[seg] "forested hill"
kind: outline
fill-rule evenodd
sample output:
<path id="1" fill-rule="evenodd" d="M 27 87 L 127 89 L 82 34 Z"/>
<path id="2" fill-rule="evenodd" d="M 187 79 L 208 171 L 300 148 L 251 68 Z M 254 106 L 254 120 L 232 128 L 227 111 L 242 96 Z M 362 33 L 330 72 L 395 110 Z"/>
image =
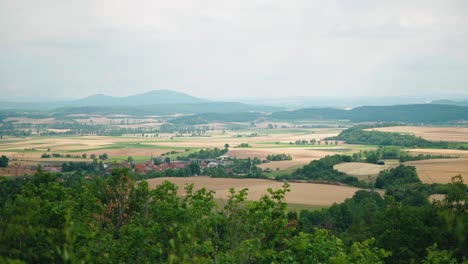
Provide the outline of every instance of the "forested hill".
<path id="1" fill-rule="evenodd" d="M 256 120 L 261 114 L 257 112 L 233 112 L 229 113 L 207 113 L 178 117 L 168 121 L 171 123 L 176 124 L 197 125 L 202 124 L 206 124 L 212 122 L 250 122 Z"/>
<path id="2" fill-rule="evenodd" d="M 437 101 L 432 101 L 431 104 L 435 104 L 452 105 L 463 106 L 467 107 L 468 105 L 468 100 L 459 101 L 447 100 L 435 100 Z"/>
<path id="3" fill-rule="evenodd" d="M 355 108 L 351 110 L 344 110 L 329 108 L 315 108 L 301 109 L 293 111 L 285 111 L 273 113 L 270 117 L 274 119 L 287 120 L 312 120 L 316 119 L 323 120 L 348 120 L 356 122 L 368 122 L 372 121 L 381 122 L 410 122 L 433 123 L 445 122 L 459 120 L 468 120 L 468 107 L 450 105 L 428 104 L 415 104 L 413 105 L 376 106 L 366 106 Z"/>
<path id="4" fill-rule="evenodd" d="M 208 102 L 206 103 L 182 104 L 158 104 L 152 105 L 132 106 L 110 107 L 66 107 L 57 109 L 53 111 L 56 115 L 83 114 L 114 114 L 137 115 L 156 115 L 185 114 L 216 113 L 226 113 L 246 111 L 265 112 L 271 112 L 276 111 L 279 109 L 274 107 L 249 105 L 235 102 Z"/>

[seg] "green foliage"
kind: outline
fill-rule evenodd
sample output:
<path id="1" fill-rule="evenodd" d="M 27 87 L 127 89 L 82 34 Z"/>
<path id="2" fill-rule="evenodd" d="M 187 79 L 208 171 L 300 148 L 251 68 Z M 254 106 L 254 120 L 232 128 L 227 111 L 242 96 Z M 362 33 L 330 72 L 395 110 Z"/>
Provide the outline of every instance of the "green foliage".
<path id="1" fill-rule="evenodd" d="M 292 160 L 292 157 L 288 154 L 289 155 L 282 153 L 284 154 L 270 154 L 267 156 L 267 160 L 274 161 L 291 160 Z"/>
<path id="2" fill-rule="evenodd" d="M 435 155 L 425 154 L 411 155 L 407 152 L 402 150 L 400 147 L 390 146 L 381 146 L 376 150 L 368 150 L 360 153 L 366 157 L 365 162 L 371 163 L 378 164 L 380 159 L 397 159 L 401 162 L 434 159 L 442 159 L 457 158 L 456 156 L 444 155 Z M 356 159 L 356 161 L 361 161 L 362 156 Z"/>
<path id="3" fill-rule="evenodd" d="M 304 232 L 298 233 L 295 222 L 287 216 L 284 198 L 289 189 L 287 183 L 280 190 L 271 190 L 257 201 L 247 201 L 247 188 L 238 192 L 231 189 L 225 208 L 217 208 L 213 196 L 213 192 L 202 189 L 196 191 L 193 185 L 186 186 L 184 196 L 177 196 L 177 187 L 167 181 L 151 190 L 146 182 L 136 182 L 130 177 L 127 169 L 114 170 L 111 176 L 91 179 L 77 178 L 58 178 L 52 174 L 39 172 L 33 177 L 17 179 L 0 179 L 0 188 L 5 199 L 0 200 L 0 261 L 10 263 L 91 263 L 283 263 L 309 263 L 317 261 L 335 263 L 380 263 L 389 253 L 375 247 L 372 239 L 347 246 L 336 237 L 323 230 L 317 229 L 310 233 Z"/>
<path id="4" fill-rule="evenodd" d="M 457 264 L 457 260 L 453 258 L 451 253 L 445 250 L 438 250 L 437 247 L 437 243 L 433 243 L 435 244 L 427 248 L 428 253 L 426 257 L 422 262 L 424 264 Z M 468 264 L 468 261 L 463 262 Z"/>
<path id="5" fill-rule="evenodd" d="M 102 161 L 98 162 L 96 161 L 98 160 L 92 160 L 94 161 L 90 163 L 86 162 L 66 162 L 62 164 L 62 172 L 70 172 L 77 171 L 96 172 L 94 173 L 102 172 L 104 171 L 104 167 Z"/>
<path id="6" fill-rule="evenodd" d="M 347 199 L 344 203 L 334 205 L 329 208 L 318 211 L 301 211 L 298 221 L 298 227 L 299 231 L 311 232 L 314 228 L 325 228 L 338 235 L 346 244 L 351 245 L 357 241 L 364 241 L 371 237 L 375 237 L 375 246 L 393 253 L 386 259 L 388 263 L 446 263 L 460 263 L 467 260 L 468 236 L 468 219 L 467 208 L 463 206 L 467 200 L 467 187 L 459 177 L 454 177 L 452 183 L 448 184 L 449 194 L 442 202 L 432 203 L 411 204 L 405 201 L 411 200 L 413 194 L 405 192 L 401 198 L 404 202 L 398 202 L 392 195 L 387 194 L 384 199 L 376 192 L 358 191 L 351 199 Z M 423 185 L 410 186 L 406 183 L 405 188 L 418 188 Z M 435 242 L 438 246 L 434 246 Z"/>
<path id="7" fill-rule="evenodd" d="M 280 175 L 275 178 L 278 180 L 305 180 L 322 181 L 337 182 L 359 187 L 368 187 L 367 183 L 359 181 L 356 177 L 345 174 L 347 173 L 340 172 L 334 169 L 333 166 L 344 162 L 352 162 L 352 156 L 334 154 L 336 155 L 327 156 L 318 160 L 315 160 L 304 166 L 298 169 L 289 175 Z"/>
<path id="8" fill-rule="evenodd" d="M 107 160 L 108 158 L 108 154 L 106 153 L 102 153 L 104 154 L 99 155 L 99 159 L 103 160 Z"/>
<path id="9" fill-rule="evenodd" d="M 416 168 L 412 166 L 406 166 L 401 164 L 397 167 L 387 170 L 381 171 L 377 177 L 376 181 L 375 186 L 380 189 L 386 188 L 393 185 L 403 185 L 409 183 L 422 183 L 416 173 Z"/>
<path id="10" fill-rule="evenodd" d="M 179 117 L 169 120 L 170 123 L 177 124 L 195 125 L 212 123 L 215 122 L 249 122 L 257 119 L 260 115 L 260 113 L 252 112 L 233 112 L 231 113 L 205 113 L 194 115 Z"/>
<path id="11" fill-rule="evenodd" d="M 228 152 L 228 148 L 221 149 L 219 148 L 216 148 L 212 149 L 203 149 L 197 152 L 191 153 L 186 156 L 178 156 L 177 159 L 180 160 L 199 159 L 214 159 L 218 157 L 223 155 Z"/>
<path id="12" fill-rule="evenodd" d="M 390 146 L 412 147 L 427 148 L 448 148 L 448 142 L 437 142 L 429 141 L 413 135 L 402 134 L 398 133 L 375 131 L 366 131 L 363 129 L 369 129 L 377 126 L 358 125 L 343 131 L 336 137 L 331 139 L 343 140 L 347 143 L 352 144 L 365 144 L 369 145 Z"/>
<path id="13" fill-rule="evenodd" d="M 270 118 L 285 120 L 350 120 L 354 122 L 397 122 L 420 123 L 434 123 L 438 124 L 456 120 L 468 120 L 468 114 L 467 107 L 454 106 L 448 105 L 426 104 L 415 104 L 413 105 L 376 106 L 364 106 L 355 108 L 351 110 L 347 110 L 328 108 L 313 108 L 301 109 L 293 111 L 285 111 L 272 113 Z"/>
<path id="14" fill-rule="evenodd" d="M 3 154 L 0 158 L 0 167 L 8 167 L 9 160 L 8 157 L 7 157 L 4 155 Z"/>

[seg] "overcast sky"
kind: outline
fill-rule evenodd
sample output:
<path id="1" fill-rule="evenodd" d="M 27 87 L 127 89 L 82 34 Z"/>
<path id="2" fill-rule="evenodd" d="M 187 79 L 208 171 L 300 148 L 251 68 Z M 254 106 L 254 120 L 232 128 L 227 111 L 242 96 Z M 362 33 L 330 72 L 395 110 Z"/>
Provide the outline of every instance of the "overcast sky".
<path id="1" fill-rule="evenodd" d="M 32 98 L 77 98 L 99 93 L 121 96 L 157 89 L 169 89 L 209 98 L 248 97 L 398 95 L 439 94 L 468 94 L 468 0 L 376 1 L 291 0 L 277 1 L 237 0 L 233 1 L 147 0 L 130 1 L 118 0 L 0 0 L 0 99 L 25 97 Z"/>

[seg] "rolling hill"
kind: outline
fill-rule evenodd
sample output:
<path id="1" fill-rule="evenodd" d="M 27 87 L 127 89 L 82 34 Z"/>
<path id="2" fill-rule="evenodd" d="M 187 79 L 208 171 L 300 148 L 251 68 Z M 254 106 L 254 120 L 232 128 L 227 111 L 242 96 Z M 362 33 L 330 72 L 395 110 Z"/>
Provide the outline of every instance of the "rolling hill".
<path id="1" fill-rule="evenodd" d="M 179 104 L 160 104 L 136 106 L 114 106 L 68 107 L 61 108 L 54 110 L 55 116 L 61 116 L 73 114 L 99 114 L 103 115 L 114 114 L 121 114 L 138 116 L 159 115 L 188 114 L 217 113 L 222 114 L 236 112 L 272 112 L 280 110 L 279 108 L 264 106 L 249 105 L 235 102 L 207 102 L 205 103 Z"/>
<path id="2" fill-rule="evenodd" d="M 468 106 L 468 100 L 461 101 L 445 100 L 434 100 L 436 101 L 432 101 L 431 104 L 438 104 L 449 105 L 464 106 Z"/>
<path id="3" fill-rule="evenodd" d="M 69 102 L 66 106 L 138 106 L 145 105 L 168 104 L 185 104 L 204 103 L 209 102 L 208 100 L 195 97 L 190 95 L 169 90 L 155 90 L 143 93 L 124 97 L 114 97 L 106 95 L 100 94 L 91 96 L 77 100 Z"/>
<path id="4" fill-rule="evenodd" d="M 428 104 L 416 104 L 412 105 L 377 106 L 368 106 L 358 107 L 351 110 L 345 110 L 329 108 L 313 108 L 301 109 L 293 111 L 286 111 L 276 112 L 270 115 L 270 119 L 285 120 L 349 120 L 355 122 L 409 122 L 436 123 L 461 120 L 468 120 L 468 107 L 450 105 Z"/>

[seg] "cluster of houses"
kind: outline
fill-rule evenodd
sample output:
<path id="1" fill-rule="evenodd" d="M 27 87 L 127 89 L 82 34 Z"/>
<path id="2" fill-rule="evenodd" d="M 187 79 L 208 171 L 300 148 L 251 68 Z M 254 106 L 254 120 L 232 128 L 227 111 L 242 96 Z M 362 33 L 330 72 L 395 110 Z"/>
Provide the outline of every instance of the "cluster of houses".
<path id="1" fill-rule="evenodd" d="M 147 161 L 143 163 L 131 163 L 127 161 L 122 162 L 117 164 L 107 164 L 105 171 L 109 174 L 115 166 L 119 167 L 123 167 L 131 169 L 135 173 L 142 174 L 154 171 L 159 172 L 163 171 L 167 169 L 183 169 L 190 165 L 192 161 L 195 161 L 195 159 L 186 161 L 179 161 L 179 160 L 167 162 L 160 162 L 159 161 L 157 165 L 154 160 Z M 199 160 L 201 169 L 208 168 L 212 168 L 220 166 L 224 166 L 231 163 L 229 156 L 221 156 L 216 159 L 203 159 Z"/>
<path id="2" fill-rule="evenodd" d="M 151 172 L 161 172 L 168 169 L 172 169 L 176 170 L 180 169 L 184 169 L 190 165 L 192 161 L 198 161 L 200 165 L 201 171 L 206 168 L 214 168 L 220 166 L 225 166 L 225 173 L 232 172 L 232 169 L 228 167 L 232 162 L 232 158 L 228 156 L 221 156 L 215 159 L 194 159 L 186 161 L 176 160 L 174 161 L 162 162 L 162 158 L 159 159 L 159 162 L 155 162 L 158 158 L 147 161 L 143 163 L 132 163 L 127 161 L 119 162 L 121 163 L 110 162 L 102 164 L 106 173 L 110 174 L 114 168 L 129 168 L 133 172 L 139 174 L 143 174 Z M 41 163 L 41 168 L 43 171 L 56 173 L 61 172 L 61 165 L 53 164 Z M 37 166 L 30 165 L 26 166 L 22 165 L 20 169 L 20 175 L 27 171 L 33 171 L 37 170 Z M 269 160 L 265 160 L 261 162 L 270 162 Z"/>

